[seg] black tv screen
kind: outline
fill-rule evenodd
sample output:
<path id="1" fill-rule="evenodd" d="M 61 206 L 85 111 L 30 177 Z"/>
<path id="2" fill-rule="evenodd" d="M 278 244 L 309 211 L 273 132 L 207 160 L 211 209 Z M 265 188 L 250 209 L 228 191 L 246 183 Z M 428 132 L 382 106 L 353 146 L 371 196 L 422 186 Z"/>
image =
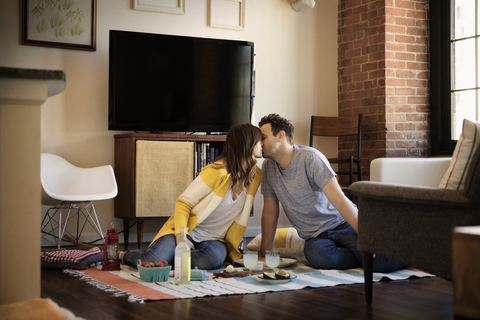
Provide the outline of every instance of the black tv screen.
<path id="1" fill-rule="evenodd" d="M 109 100 L 108 129 L 157 132 L 227 132 L 233 124 L 251 122 L 254 95 L 253 78 L 254 49 L 252 42 L 132 32 L 111 30 L 110 35 L 109 62 Z"/>

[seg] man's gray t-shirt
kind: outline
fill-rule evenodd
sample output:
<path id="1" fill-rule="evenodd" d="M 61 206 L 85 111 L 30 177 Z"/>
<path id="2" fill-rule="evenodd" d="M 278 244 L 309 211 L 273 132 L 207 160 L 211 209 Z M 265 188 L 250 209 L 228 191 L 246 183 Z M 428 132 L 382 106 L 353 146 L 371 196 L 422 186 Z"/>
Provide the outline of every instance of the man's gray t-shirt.
<path id="1" fill-rule="evenodd" d="M 293 159 L 289 166 L 286 170 L 282 170 L 276 161 L 267 158 L 262 164 L 263 176 L 261 187 L 261 193 L 265 196 L 278 198 L 288 219 L 294 228 L 297 230 L 300 237 L 306 240 L 317 236 L 321 233 L 333 229 L 346 221 L 338 211 L 329 201 L 321 189 L 336 175 L 325 156 L 316 149 L 310 147 L 294 145 L 295 154 Z"/>

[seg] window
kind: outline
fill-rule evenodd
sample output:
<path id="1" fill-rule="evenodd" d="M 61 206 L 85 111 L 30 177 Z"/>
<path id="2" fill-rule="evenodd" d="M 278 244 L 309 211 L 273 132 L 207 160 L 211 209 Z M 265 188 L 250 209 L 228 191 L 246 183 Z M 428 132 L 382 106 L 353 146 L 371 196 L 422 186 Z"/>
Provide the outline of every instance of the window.
<path id="1" fill-rule="evenodd" d="M 451 20 L 452 30 L 452 38 L 451 45 L 453 61 L 452 62 L 452 114 L 452 139 L 457 140 L 461 134 L 463 119 L 465 118 L 474 121 L 478 121 L 478 109 L 479 87 L 478 70 L 479 40 L 479 27 L 477 22 L 478 12 L 478 0 L 454 0 L 454 5 L 453 16 Z"/>
<path id="2" fill-rule="evenodd" d="M 479 0 L 439 0 L 430 2 L 431 68 L 431 138 L 433 155 L 451 155 L 461 132 L 464 117 L 474 121 L 479 121 L 479 110 L 480 88 L 479 69 L 478 65 L 480 52 L 479 47 L 480 25 L 478 21 L 479 11 Z"/>

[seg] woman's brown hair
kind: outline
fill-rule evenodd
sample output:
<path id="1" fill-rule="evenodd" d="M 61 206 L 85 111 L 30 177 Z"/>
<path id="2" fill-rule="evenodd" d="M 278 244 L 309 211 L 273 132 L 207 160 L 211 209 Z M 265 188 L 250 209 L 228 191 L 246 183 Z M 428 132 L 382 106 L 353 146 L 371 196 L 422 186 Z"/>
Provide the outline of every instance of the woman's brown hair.
<path id="1" fill-rule="evenodd" d="M 217 161 L 221 160 L 222 164 L 216 164 L 217 166 L 226 168 L 228 172 L 232 174 L 232 192 L 235 198 L 239 196 L 243 190 L 247 190 L 251 182 L 253 182 L 255 174 L 255 168 L 257 161 L 253 153 L 257 143 L 261 141 L 262 135 L 260 129 L 248 123 L 234 125 L 229 131 L 222 152 L 216 160 Z"/>

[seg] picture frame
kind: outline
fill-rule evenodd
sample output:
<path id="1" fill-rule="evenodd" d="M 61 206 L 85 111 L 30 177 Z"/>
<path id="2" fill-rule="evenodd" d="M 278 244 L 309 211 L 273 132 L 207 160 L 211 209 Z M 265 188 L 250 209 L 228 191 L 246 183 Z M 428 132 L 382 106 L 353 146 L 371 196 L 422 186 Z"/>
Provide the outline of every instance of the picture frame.
<path id="1" fill-rule="evenodd" d="M 96 30 L 97 8 L 97 0 L 22 0 L 22 44 L 27 45 L 92 51 L 96 51 Z"/>
<path id="2" fill-rule="evenodd" d="M 146 11 L 162 13 L 168 13 L 172 14 L 185 15 L 185 0 L 168 1 L 166 0 L 154 0 L 156 1 L 148 0 L 150 1 L 144 0 L 132 0 L 133 4 L 133 10 Z"/>
<path id="3" fill-rule="evenodd" d="M 243 31 L 245 30 L 245 0 L 209 0 L 209 4 L 208 8 L 209 12 L 208 17 L 209 26 L 212 27 Z"/>

